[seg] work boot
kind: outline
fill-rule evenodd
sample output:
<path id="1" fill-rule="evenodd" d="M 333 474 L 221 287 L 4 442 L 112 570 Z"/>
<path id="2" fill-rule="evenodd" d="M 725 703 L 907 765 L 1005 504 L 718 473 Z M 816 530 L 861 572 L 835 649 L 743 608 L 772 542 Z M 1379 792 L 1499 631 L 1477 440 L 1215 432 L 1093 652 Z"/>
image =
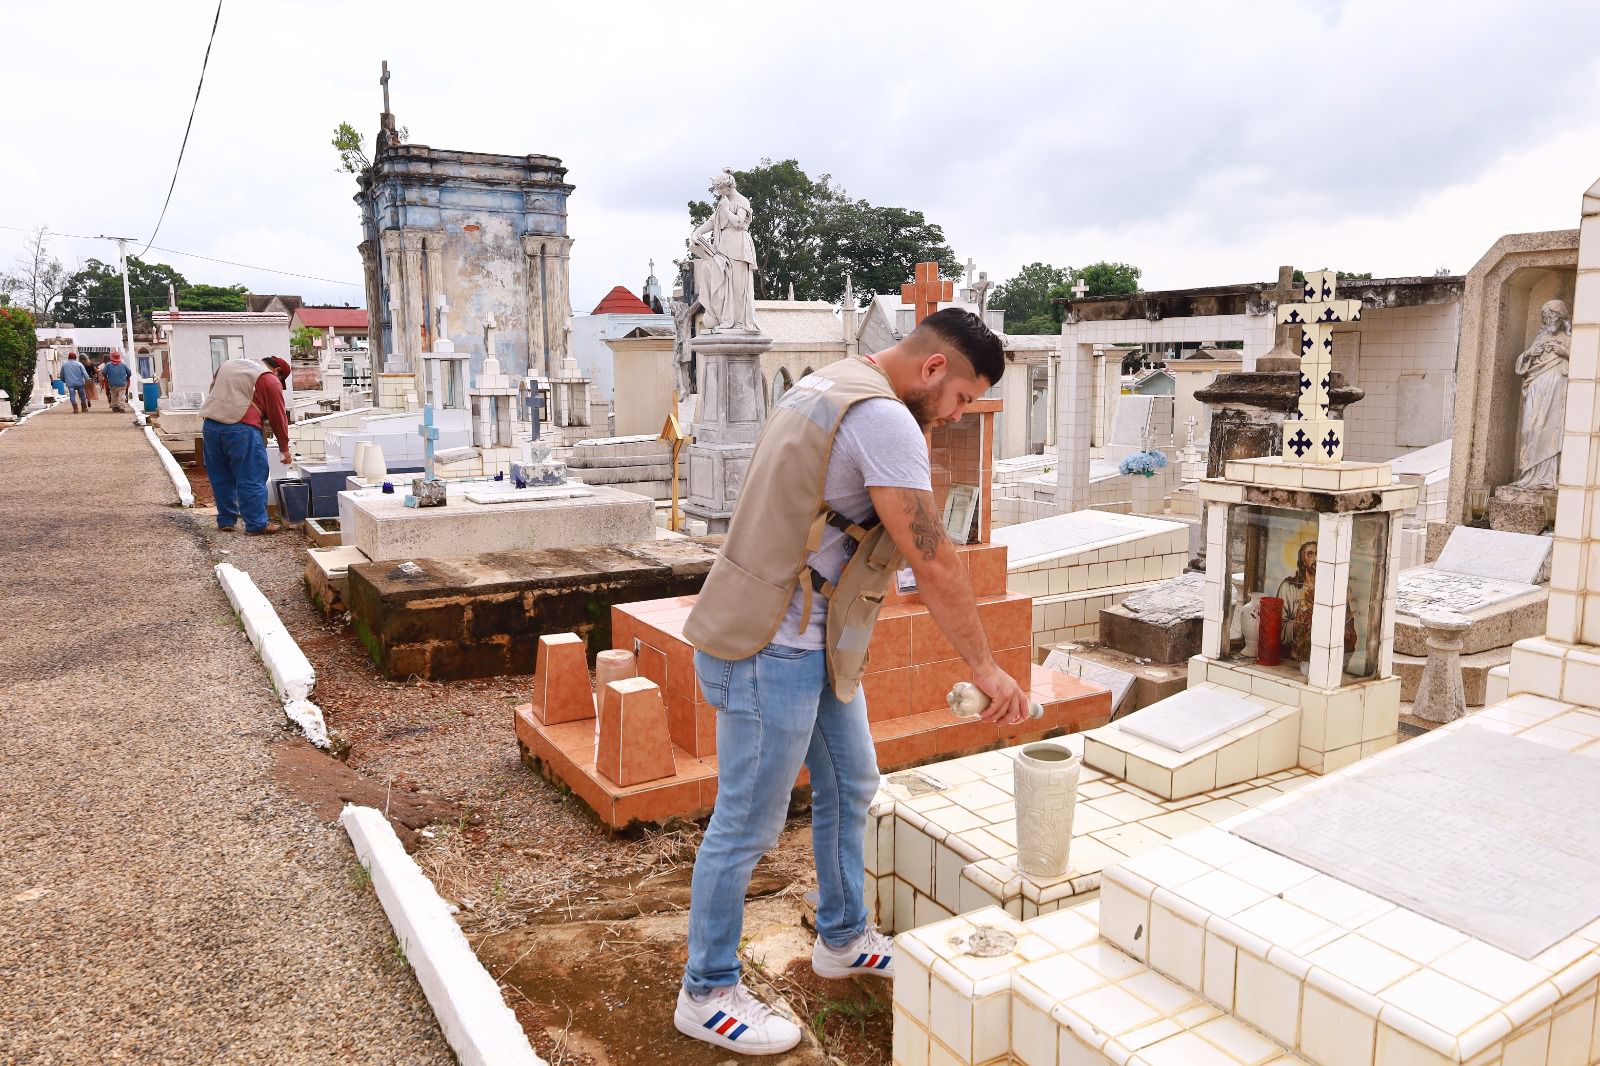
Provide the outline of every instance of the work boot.
<path id="1" fill-rule="evenodd" d="M 282 525 L 276 522 L 269 521 L 267 525 L 258 530 L 247 530 L 247 534 L 252 536 L 276 534 L 282 531 Z"/>
<path id="2" fill-rule="evenodd" d="M 799 1027 L 758 999 L 741 984 L 715 990 L 703 1000 L 698 1001 L 681 987 L 674 1016 L 675 1026 L 681 1033 L 725 1049 L 749 1055 L 769 1055 L 782 1053 L 794 1047 L 802 1037 Z"/>
<path id="3" fill-rule="evenodd" d="M 72 406 L 73 413 L 81 413 L 81 410 L 78 404 L 74 403 Z"/>
<path id="4" fill-rule="evenodd" d="M 893 978 L 893 943 L 891 938 L 881 933 L 876 926 L 870 925 L 861 935 L 844 947 L 834 948 L 828 945 L 819 937 L 814 946 L 812 963 L 814 972 L 819 976 L 827 978 L 842 978 L 860 974 L 889 978 Z"/>

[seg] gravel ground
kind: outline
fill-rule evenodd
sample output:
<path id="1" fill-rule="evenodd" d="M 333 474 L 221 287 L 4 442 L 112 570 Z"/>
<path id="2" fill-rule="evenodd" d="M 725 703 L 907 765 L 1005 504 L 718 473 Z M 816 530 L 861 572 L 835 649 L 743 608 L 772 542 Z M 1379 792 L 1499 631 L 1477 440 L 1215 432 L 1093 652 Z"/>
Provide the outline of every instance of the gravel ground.
<path id="1" fill-rule="evenodd" d="M 131 420 L 96 407 L 88 418 L 56 410 L 0 437 L 0 607 L 10 624 L 0 629 L 0 983 L 0 1063 L 453 1063 L 372 891 L 361 882 L 346 837 L 271 784 L 272 749 L 285 738 L 282 710 L 211 572 L 219 547 L 244 540 L 205 531 L 198 516 L 176 509 L 171 484 Z"/>

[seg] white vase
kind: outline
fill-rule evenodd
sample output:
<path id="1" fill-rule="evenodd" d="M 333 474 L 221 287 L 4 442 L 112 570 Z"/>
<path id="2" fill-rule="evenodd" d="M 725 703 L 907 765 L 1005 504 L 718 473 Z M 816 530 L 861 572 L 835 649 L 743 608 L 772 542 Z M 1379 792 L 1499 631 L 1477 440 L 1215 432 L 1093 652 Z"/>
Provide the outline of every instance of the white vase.
<path id="1" fill-rule="evenodd" d="M 370 442 L 360 441 L 356 442 L 351 462 L 352 472 L 358 477 L 364 477 L 364 465 L 367 452 L 372 446 Z"/>
<path id="2" fill-rule="evenodd" d="M 1018 865 L 1025 874 L 1035 878 L 1059 878 L 1067 872 L 1075 806 L 1082 760 L 1062 744 L 1044 742 L 1025 746 L 1014 759 L 1014 798 L 1017 816 Z"/>
<path id="3" fill-rule="evenodd" d="M 362 469 L 361 474 L 364 480 L 371 484 L 381 484 L 387 476 L 386 460 L 380 445 L 374 443 L 369 446 L 364 459 L 365 464 Z"/>

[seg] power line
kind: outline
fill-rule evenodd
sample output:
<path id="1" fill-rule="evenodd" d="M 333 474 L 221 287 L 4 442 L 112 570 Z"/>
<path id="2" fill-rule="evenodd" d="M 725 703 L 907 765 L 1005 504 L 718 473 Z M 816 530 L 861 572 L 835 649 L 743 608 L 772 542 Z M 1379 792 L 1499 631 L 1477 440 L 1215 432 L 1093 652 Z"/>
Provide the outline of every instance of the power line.
<path id="1" fill-rule="evenodd" d="M 267 272 L 286 276 L 338 285 L 362 288 L 363 284 L 308 275 L 210 257 L 157 246 L 146 246 L 155 248 L 155 250 L 232 266 L 240 268 Z"/>
<path id="2" fill-rule="evenodd" d="M 167 196 L 151 238 L 141 255 L 148 251 L 160 229 L 171 200 L 198 104 L 211 49 L 213 44 L 222 6 L 222 0 L 218 0 L 216 13 L 205 53 L 194 99 Z"/>
<path id="3" fill-rule="evenodd" d="M 233 266 L 238 268 L 357 288 L 363 288 L 364 284 L 315 276 L 252 264 L 217 258 L 159 246 L 147 245 L 147 250 L 151 248 L 163 252 Z M 109 239 L 103 235 L 79 235 L 47 230 L 47 235 L 78 239 L 98 240 Z M 31 233 L 37 228 L 0 225 L 0 230 Z M 126 238 L 132 240 L 137 238 Z"/>

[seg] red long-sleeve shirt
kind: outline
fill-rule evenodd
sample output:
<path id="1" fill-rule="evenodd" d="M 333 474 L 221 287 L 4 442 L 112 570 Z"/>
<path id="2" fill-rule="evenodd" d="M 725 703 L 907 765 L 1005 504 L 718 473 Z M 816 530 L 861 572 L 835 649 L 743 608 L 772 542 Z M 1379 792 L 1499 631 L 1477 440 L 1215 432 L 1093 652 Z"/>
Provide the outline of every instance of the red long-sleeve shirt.
<path id="1" fill-rule="evenodd" d="M 252 397 L 252 404 L 246 411 L 241 422 L 260 427 L 264 425 L 263 414 L 267 420 L 280 449 L 288 449 L 290 439 L 283 387 L 275 372 L 269 371 L 257 377 Z"/>

